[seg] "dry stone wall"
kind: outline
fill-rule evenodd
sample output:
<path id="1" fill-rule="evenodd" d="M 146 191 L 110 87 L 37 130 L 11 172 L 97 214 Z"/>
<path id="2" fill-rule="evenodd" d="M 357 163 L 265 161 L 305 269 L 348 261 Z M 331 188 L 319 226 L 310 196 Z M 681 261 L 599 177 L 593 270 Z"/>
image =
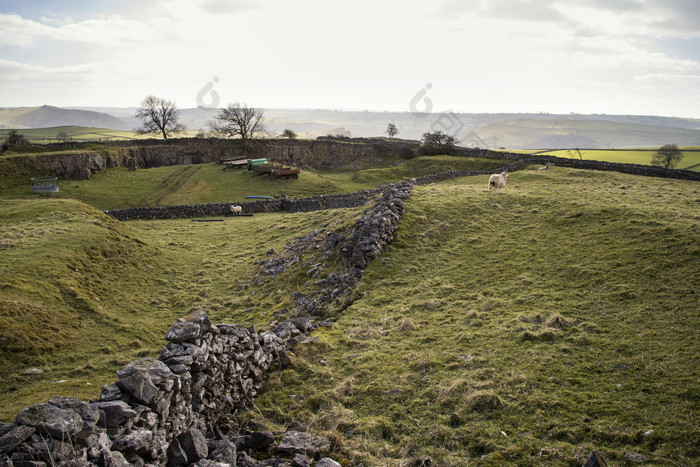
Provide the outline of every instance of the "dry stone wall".
<path id="1" fill-rule="evenodd" d="M 47 402 L 22 409 L 13 422 L 0 424 L 0 467 L 79 466 L 205 466 L 340 465 L 325 456 L 331 448 L 329 440 L 305 431 L 298 423 L 291 425 L 278 442 L 273 433 L 257 431 L 234 436 L 223 432 L 238 411 L 246 409 L 261 390 L 269 372 L 287 367 L 291 363 L 289 351 L 307 338 L 316 327 L 309 313 L 286 320 L 269 331 L 261 332 L 237 325 L 214 324 L 202 310 L 192 313 L 173 324 L 165 338 L 168 342 L 157 358 L 143 358 L 129 363 L 117 371 L 118 380 L 113 384 L 103 386 L 99 398 L 86 402 L 74 398 L 54 397 Z M 344 270 L 339 274 L 329 274 L 321 283 L 323 289 L 314 300 L 322 307 L 356 285 L 366 268 L 392 239 L 405 208 L 403 200 L 409 196 L 414 183 L 411 179 L 392 186 L 362 215 L 344 236 L 337 232 L 325 233 L 325 248 L 337 248 L 344 253 Z M 295 249 L 315 247 L 316 235 L 302 237 L 284 258 L 293 258 Z M 251 454 L 267 452 L 271 459 L 258 462 Z M 268 264 L 283 268 L 293 264 L 272 261 Z M 300 310 L 311 300 L 299 297 Z"/>
<path id="2" fill-rule="evenodd" d="M 533 155 L 481 149 L 463 149 L 458 153 L 463 156 L 522 161 L 523 165 L 538 164 L 559 166 L 590 170 L 611 171 L 636 175 L 700 181 L 700 172 L 682 169 L 666 169 L 662 167 L 646 165 L 608 162 L 591 160 L 585 160 L 543 155 Z"/>
<path id="3" fill-rule="evenodd" d="M 320 140 L 283 140 L 279 139 L 255 140 L 244 149 L 241 141 L 211 138 L 181 138 L 164 140 L 142 140 L 109 142 L 111 149 L 103 151 L 82 150 L 90 143 L 69 142 L 47 145 L 54 149 L 66 149 L 70 153 L 12 156 L 26 176 L 55 176 L 68 179 L 87 179 L 94 173 L 98 173 L 109 167 L 128 167 L 131 160 L 140 168 L 148 168 L 177 165 L 212 163 L 220 163 L 225 160 L 264 157 L 276 162 L 300 167 L 309 166 L 327 169 L 346 167 L 350 170 L 370 166 L 374 163 L 389 158 L 408 158 L 416 156 L 420 145 L 416 142 L 388 142 L 384 140 L 363 138 L 346 141 Z M 616 171 L 638 175 L 695 180 L 700 180 L 700 172 L 685 170 L 676 170 L 637 164 L 625 164 L 496 151 L 481 149 L 461 149 L 458 155 L 501 159 L 514 161 L 525 160 L 532 164 L 547 164 L 594 170 Z"/>
<path id="4" fill-rule="evenodd" d="M 326 209 L 333 209 L 363 206 L 371 197 L 381 193 L 382 189 L 378 189 L 362 191 L 344 194 L 324 195 L 304 198 L 292 198 L 257 200 L 249 202 L 235 203 L 224 202 L 220 203 L 212 203 L 155 207 L 143 207 L 109 210 L 104 213 L 120 220 L 155 219 L 192 218 L 210 216 L 219 216 L 231 213 L 230 206 L 234 204 L 242 206 L 244 213 L 276 212 L 280 211 L 295 212 L 305 212 Z"/>
<path id="5" fill-rule="evenodd" d="M 259 333 L 252 328 L 226 324 L 212 324 L 205 312 L 193 312 L 173 325 L 165 338 L 169 341 L 158 358 L 145 358 L 131 362 L 117 371 L 118 380 L 113 384 L 104 386 L 98 399 L 86 402 L 74 398 L 52 397 L 49 402 L 22 409 L 12 424 L 0 424 L 0 466 L 41 465 L 89 466 L 128 465 L 163 465 L 186 466 L 211 456 L 205 433 L 214 433 L 218 422 L 249 406 L 262 387 L 268 370 L 287 367 L 290 362 L 288 351 L 316 327 L 308 318 L 297 318 L 283 322 L 273 330 Z M 225 448 L 231 465 L 235 465 L 237 445 L 219 441 L 218 446 Z M 223 455 L 213 455 L 213 460 L 225 460 Z"/>

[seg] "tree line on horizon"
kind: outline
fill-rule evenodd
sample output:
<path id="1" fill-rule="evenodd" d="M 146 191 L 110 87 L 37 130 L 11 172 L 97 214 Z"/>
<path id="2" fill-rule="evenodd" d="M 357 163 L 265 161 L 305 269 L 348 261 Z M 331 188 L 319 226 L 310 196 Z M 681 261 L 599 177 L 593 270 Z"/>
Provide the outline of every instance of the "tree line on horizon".
<path id="1" fill-rule="evenodd" d="M 211 131 L 219 137 L 226 138 L 238 138 L 243 140 L 243 147 L 247 148 L 250 141 L 266 130 L 263 109 L 248 106 L 246 103 L 233 102 L 218 110 L 217 114 L 208 124 Z M 150 95 L 141 102 L 135 116 L 143 122 L 135 131 L 139 134 L 160 134 L 165 141 L 169 136 L 185 131 L 185 126 L 179 122 L 179 110 L 173 101 Z M 439 131 L 425 132 L 421 141 L 420 154 L 425 156 L 436 155 L 455 155 L 459 141 L 452 135 Z M 682 160 L 683 154 L 676 144 L 665 144 L 652 155 L 651 165 L 672 169 Z M 30 145 L 29 139 L 16 130 L 10 130 L 5 140 L 0 147 L 0 152 L 4 152 L 13 147 Z M 401 131 L 393 122 L 388 124 L 385 132 L 391 140 Z M 285 129 L 278 138 L 297 139 L 297 133 L 290 129 Z M 59 132 L 56 137 L 64 143 L 71 138 L 64 132 Z M 582 160 L 584 154 L 577 149 L 575 154 Z M 201 131 L 197 136 L 205 136 Z M 569 152 L 571 158 L 573 153 Z"/>

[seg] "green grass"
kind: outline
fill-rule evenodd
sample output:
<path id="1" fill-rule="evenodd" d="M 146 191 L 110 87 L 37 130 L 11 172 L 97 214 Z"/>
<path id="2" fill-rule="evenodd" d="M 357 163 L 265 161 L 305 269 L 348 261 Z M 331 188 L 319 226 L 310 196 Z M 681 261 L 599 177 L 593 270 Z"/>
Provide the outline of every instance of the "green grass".
<path id="1" fill-rule="evenodd" d="M 362 170 L 357 172 L 352 178 L 353 182 L 364 183 L 371 183 L 375 184 L 384 183 L 388 181 L 395 182 L 407 177 L 416 177 L 443 172 L 451 170 L 460 171 L 489 170 L 505 165 L 502 160 L 479 158 L 449 156 L 444 155 L 438 156 L 424 156 L 409 160 L 409 161 L 393 167 Z"/>
<path id="2" fill-rule="evenodd" d="M 282 193 L 294 198 L 371 189 L 382 183 L 454 169 L 459 170 L 489 169 L 502 165 L 502 161 L 444 156 L 418 158 L 392 168 L 363 170 L 355 173 L 320 172 L 304 169 L 297 180 L 272 179 L 267 176 L 254 176 L 251 172 L 241 169 L 222 171 L 222 166 L 215 164 L 183 165 L 138 170 L 133 172 L 125 168 L 111 168 L 84 181 L 59 180 L 59 193 L 40 196 L 50 199 L 78 199 L 103 210 L 131 207 L 245 201 L 245 196 L 278 196 Z M 35 199 L 39 196 L 32 192 L 28 176 L 26 182 L 6 189 L 0 193 L 0 199 Z M 17 183 L 11 176 L 4 185 L 11 186 Z"/>
<path id="3" fill-rule="evenodd" d="M 20 133 L 25 136 L 33 143 L 45 143 L 60 142 L 57 138 L 57 134 L 62 132 L 66 134 L 69 139 L 73 141 L 94 141 L 127 140 L 157 138 L 160 136 L 152 134 L 146 135 L 141 135 L 133 131 L 127 131 L 93 127 L 71 126 L 58 126 L 56 127 L 22 129 L 16 130 Z M 5 140 L 10 129 L 0 129 L 0 140 Z M 193 131 L 189 131 L 178 134 L 181 136 L 192 136 L 197 132 Z"/>
<path id="4" fill-rule="evenodd" d="M 374 465 L 405 465 L 427 455 L 438 465 L 581 465 L 592 448 L 599 450 L 612 465 L 622 465 L 625 451 L 641 452 L 656 465 L 692 465 L 700 460 L 700 430 L 695 420 L 700 395 L 698 383 L 699 333 L 700 248 L 697 244 L 700 189 L 695 183 L 635 177 L 622 174 L 554 169 L 545 176 L 532 170 L 513 173 L 502 196 L 486 194 L 486 176 L 416 188 L 402 222 L 399 240 L 369 270 L 352 306 L 344 311 L 333 328 L 318 333 L 318 341 L 298 349 L 294 366 L 271 379 L 271 391 L 255 401 L 259 412 L 248 414 L 272 429 L 281 429 L 293 420 L 307 421 L 311 430 L 328 433 L 343 456 Z M 454 412 L 463 420 L 454 428 L 449 421 Z"/>
<path id="5" fill-rule="evenodd" d="M 657 148 L 665 144 L 675 143 L 681 146 L 697 145 L 700 135 L 700 130 L 601 120 L 575 120 L 554 118 L 544 119 L 524 119 L 493 122 L 478 125 L 471 129 L 476 136 L 473 142 L 482 146 L 497 147 L 542 149 L 575 145 L 586 147 L 630 148 L 651 146 Z"/>
<path id="6" fill-rule="evenodd" d="M 112 168 L 100 173 L 95 174 L 88 180 L 81 181 L 69 180 L 59 180 L 59 192 L 45 196 L 52 199 L 78 199 L 101 209 L 111 209 L 142 206 L 155 206 L 220 202 L 237 202 L 244 201 L 246 196 L 260 195 L 277 196 L 284 192 L 290 197 L 303 197 L 339 191 L 337 184 L 311 172 L 303 171 L 298 180 L 273 180 L 266 176 L 254 176 L 249 172 L 242 170 L 221 170 L 222 166 L 215 164 L 202 164 L 198 165 L 182 165 L 139 170 L 132 172 L 125 168 Z M 6 190 L 0 194 L 0 198 L 13 198 L 34 199 L 38 196 L 31 191 L 31 184 L 26 184 Z"/>
<path id="7" fill-rule="evenodd" d="M 72 200 L 2 200 L 0 204 L 0 278 L 0 420 L 10 421 L 22 407 L 47 400 L 53 395 L 76 396 L 88 399 L 97 396 L 100 385 L 113 383 L 117 369 L 130 360 L 143 356 L 156 356 L 170 325 L 179 317 L 196 308 L 203 308 L 218 322 L 249 323 L 259 326 L 269 323 L 272 315 L 269 305 L 273 299 L 249 289 L 247 285 L 257 271 L 256 262 L 266 257 L 270 247 L 280 250 L 287 242 L 329 220 L 358 210 L 325 211 L 303 214 L 272 213 L 240 218 L 227 218 L 225 222 L 199 223 L 183 220 L 120 223 L 83 203 Z M 40 375 L 23 375 L 23 370 L 38 366 L 46 371 Z"/>
<path id="8" fill-rule="evenodd" d="M 367 465 L 406 465 L 428 455 L 436 465 L 581 465 L 592 448 L 601 452 L 611 465 L 623 465 L 625 451 L 642 453 L 652 465 L 694 465 L 700 462 L 700 430 L 696 421 L 700 394 L 700 296 L 700 229 L 700 185 L 693 182 L 555 167 L 544 173 L 532 168 L 512 173 L 502 195 L 487 194 L 487 175 L 415 188 L 392 246 L 370 266 L 349 307 L 337 314 L 334 326 L 317 331 L 318 340 L 296 348 L 292 367 L 271 376 L 267 392 L 256 400 L 256 410 L 242 415 L 276 432 L 295 419 L 332 439 L 334 459 L 360 459 Z M 0 419 L 10 421 L 21 407 L 59 395 L 95 397 L 123 363 L 139 356 L 155 356 L 170 323 L 191 309 L 202 307 L 217 321 L 267 326 L 309 278 L 293 267 L 274 280 L 257 284 L 258 262 L 301 234 L 350 224 L 363 208 L 295 214 L 271 213 L 202 224 L 183 220 L 118 223 L 77 200 L 0 200 L 0 302 L 0 364 Z M 24 376 L 21 371 L 34 365 L 46 369 L 42 375 Z M 453 413 L 462 419 L 455 427 L 449 420 Z M 227 177 L 247 177 L 237 172 L 221 172 Z"/>
<path id="9" fill-rule="evenodd" d="M 652 156 L 659 148 L 653 149 L 625 150 L 582 150 L 583 160 L 594 160 L 621 163 L 629 163 L 645 165 L 651 165 Z M 689 168 L 696 171 L 700 170 L 700 150 L 697 148 L 683 148 L 683 159 L 677 164 L 676 168 L 682 169 Z M 554 151 L 538 152 L 537 154 L 549 155 L 561 157 L 570 157 L 569 153 L 565 150 L 558 150 Z"/>

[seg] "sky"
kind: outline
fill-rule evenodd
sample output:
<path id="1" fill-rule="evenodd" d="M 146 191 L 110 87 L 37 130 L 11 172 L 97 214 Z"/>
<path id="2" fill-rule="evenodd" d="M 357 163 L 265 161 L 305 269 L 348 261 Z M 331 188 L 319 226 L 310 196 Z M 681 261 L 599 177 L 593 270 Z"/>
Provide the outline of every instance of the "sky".
<path id="1" fill-rule="evenodd" d="M 522 112 L 655 115 L 700 118 L 700 0 L 361 0 L 91 0 L 0 0 L 0 107 L 52 105 L 59 106 L 136 107 L 148 94 L 172 100 L 179 108 L 224 106 L 235 101 L 262 108 L 301 108 L 427 112 Z"/>

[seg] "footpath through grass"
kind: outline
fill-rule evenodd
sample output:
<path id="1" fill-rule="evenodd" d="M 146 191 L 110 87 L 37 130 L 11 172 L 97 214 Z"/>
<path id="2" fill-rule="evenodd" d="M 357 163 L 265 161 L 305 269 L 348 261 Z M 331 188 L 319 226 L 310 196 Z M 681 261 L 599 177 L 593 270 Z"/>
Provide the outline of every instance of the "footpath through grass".
<path id="1" fill-rule="evenodd" d="M 332 328 L 319 331 L 317 341 L 299 348 L 293 367 L 273 377 L 270 391 L 255 401 L 258 410 L 247 415 L 275 431 L 298 419 L 312 430 L 326 433 L 347 459 L 360 459 L 368 465 L 411 465 L 428 455 L 436 465 L 581 465 L 592 449 L 600 450 L 611 465 L 623 465 L 626 452 L 642 454 L 652 465 L 693 465 L 700 461 L 700 429 L 696 420 L 700 394 L 700 278 L 700 185 L 690 182 L 636 177 L 614 173 L 553 169 L 544 174 L 533 169 L 512 173 L 502 196 L 488 195 L 484 176 L 416 188 L 394 246 L 370 267 L 352 306 L 345 310 Z"/>

